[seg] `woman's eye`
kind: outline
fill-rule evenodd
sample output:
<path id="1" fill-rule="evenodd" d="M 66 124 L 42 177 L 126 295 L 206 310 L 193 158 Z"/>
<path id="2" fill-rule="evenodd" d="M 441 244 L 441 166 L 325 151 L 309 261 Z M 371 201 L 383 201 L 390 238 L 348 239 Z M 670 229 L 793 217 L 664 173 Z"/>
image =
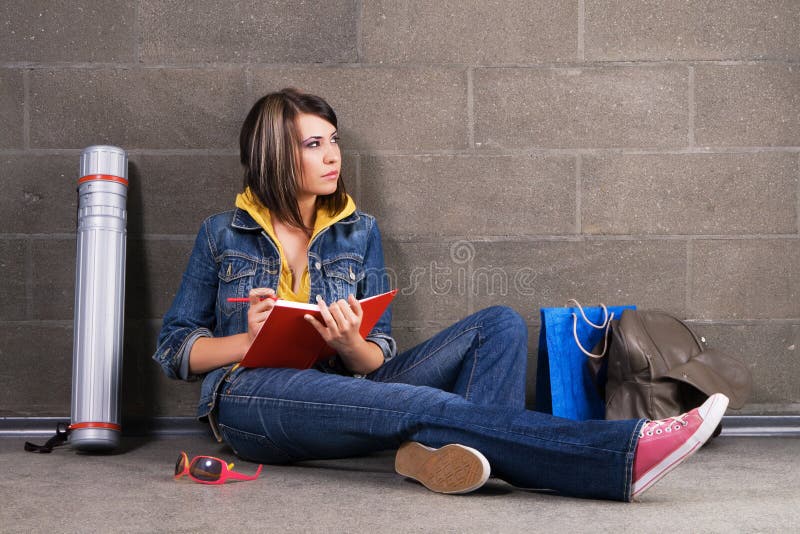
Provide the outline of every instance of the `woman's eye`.
<path id="1" fill-rule="evenodd" d="M 339 142 L 339 136 L 335 136 L 331 138 L 331 142 L 336 144 L 337 143 Z"/>
<path id="2" fill-rule="evenodd" d="M 308 148 L 314 148 L 320 146 L 320 145 L 319 141 L 312 141 L 305 146 Z"/>

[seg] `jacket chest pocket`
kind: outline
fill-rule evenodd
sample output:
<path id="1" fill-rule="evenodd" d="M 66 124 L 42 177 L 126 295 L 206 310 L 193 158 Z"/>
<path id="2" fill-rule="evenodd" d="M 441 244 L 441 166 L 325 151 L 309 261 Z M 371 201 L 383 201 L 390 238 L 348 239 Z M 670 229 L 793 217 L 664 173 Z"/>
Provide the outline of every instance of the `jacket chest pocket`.
<path id="1" fill-rule="evenodd" d="M 218 306 L 222 311 L 224 316 L 230 316 L 238 311 L 246 310 L 246 303 L 238 303 L 228 302 L 228 298 L 237 298 L 246 297 L 253 286 L 259 267 L 259 262 L 254 259 L 237 256 L 225 256 L 220 263 L 218 273 L 219 282 L 218 291 Z"/>
<path id="2" fill-rule="evenodd" d="M 325 278 L 325 282 L 329 287 L 336 299 L 345 298 L 349 295 L 352 294 L 358 297 L 356 293 L 356 288 L 359 282 L 363 280 L 366 274 L 364 268 L 362 259 L 349 256 L 336 258 L 323 262 L 322 269 Z"/>

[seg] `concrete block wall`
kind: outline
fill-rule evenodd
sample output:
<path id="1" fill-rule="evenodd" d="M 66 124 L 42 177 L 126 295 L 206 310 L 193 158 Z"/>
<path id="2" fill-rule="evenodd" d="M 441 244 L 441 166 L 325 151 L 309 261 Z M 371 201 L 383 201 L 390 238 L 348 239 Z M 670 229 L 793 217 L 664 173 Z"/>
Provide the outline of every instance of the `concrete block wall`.
<path id="1" fill-rule="evenodd" d="M 167 381 L 151 358 L 161 319 L 175 292 L 197 228 L 205 216 L 230 207 L 241 181 L 237 158 L 237 132 L 247 110 L 264 92 L 294 85 L 328 98 L 340 116 L 347 186 L 361 208 L 379 217 L 392 276 L 402 292 L 395 307 L 395 335 L 405 348 L 470 312 L 491 304 L 510 304 L 528 319 L 532 393 L 540 306 L 562 306 L 567 299 L 665 309 L 691 321 L 708 342 L 745 360 L 755 376 L 755 394 L 743 414 L 800 414 L 800 3 L 791 0 L 669 1 L 635 0 L 399 1 L 91 0 L 57 3 L 41 0 L 11 0 L 0 4 L 0 327 L 0 416 L 65 416 L 69 414 L 77 164 L 82 147 L 100 143 L 120 145 L 130 152 L 129 234 L 123 403 L 127 416 L 193 415 L 199 385 Z"/>

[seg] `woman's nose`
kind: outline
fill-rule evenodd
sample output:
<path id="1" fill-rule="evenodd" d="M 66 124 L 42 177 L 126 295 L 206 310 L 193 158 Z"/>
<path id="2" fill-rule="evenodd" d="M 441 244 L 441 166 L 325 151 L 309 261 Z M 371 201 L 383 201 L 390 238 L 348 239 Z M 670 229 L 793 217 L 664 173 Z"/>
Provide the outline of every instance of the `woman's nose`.
<path id="1" fill-rule="evenodd" d="M 338 145 L 330 144 L 325 152 L 325 161 L 328 163 L 337 162 L 340 158 L 340 151 Z"/>

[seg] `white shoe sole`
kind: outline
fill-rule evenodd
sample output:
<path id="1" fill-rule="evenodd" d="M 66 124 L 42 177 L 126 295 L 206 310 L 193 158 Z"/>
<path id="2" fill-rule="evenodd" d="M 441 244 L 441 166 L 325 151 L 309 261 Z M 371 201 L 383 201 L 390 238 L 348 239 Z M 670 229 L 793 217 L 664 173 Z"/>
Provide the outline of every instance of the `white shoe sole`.
<path id="1" fill-rule="evenodd" d="M 449 494 L 461 494 L 471 492 L 483 486 L 490 476 L 490 466 L 488 460 L 478 451 L 472 448 L 457 444 L 450 444 L 438 449 L 434 449 L 415 442 L 406 442 L 398 450 L 395 461 L 395 469 L 398 474 L 418 481 L 431 491 Z"/>
<path id="2" fill-rule="evenodd" d="M 653 467 L 633 485 L 632 498 L 637 497 L 699 449 L 711 436 L 721 420 L 727 408 L 729 400 L 725 395 L 718 393 L 709 397 L 704 404 L 699 407 L 699 413 L 703 420 L 700 426 L 686 442 Z"/>

